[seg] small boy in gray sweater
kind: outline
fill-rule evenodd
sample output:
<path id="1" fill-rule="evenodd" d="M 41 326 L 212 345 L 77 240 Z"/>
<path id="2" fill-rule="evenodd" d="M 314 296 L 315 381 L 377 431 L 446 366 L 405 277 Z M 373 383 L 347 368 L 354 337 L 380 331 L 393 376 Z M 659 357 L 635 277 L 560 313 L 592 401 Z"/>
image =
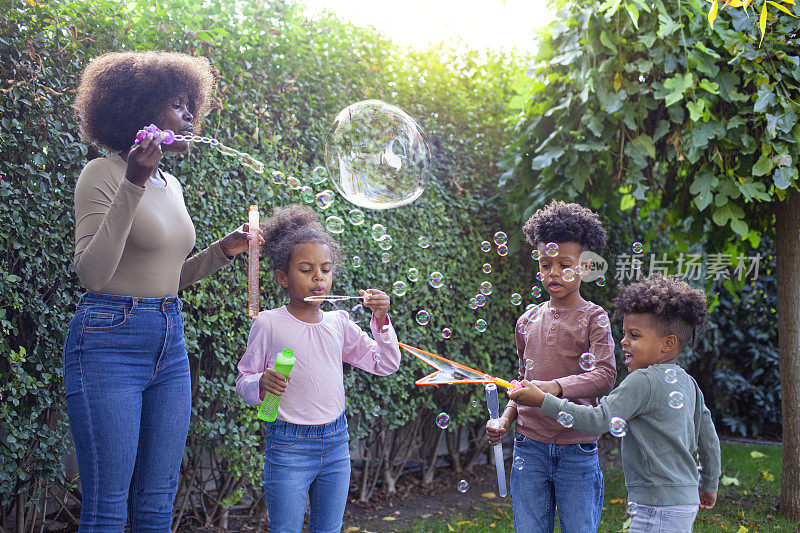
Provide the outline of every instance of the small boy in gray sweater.
<path id="1" fill-rule="evenodd" d="M 620 344 L 630 373 L 611 393 L 601 399 L 597 407 L 579 405 L 543 392 L 534 383 L 523 381 L 521 386 L 508 394 L 518 404 L 540 407 L 541 413 L 556 419 L 564 425 L 588 433 L 610 432 L 622 438 L 621 453 L 623 468 L 632 517 L 629 532 L 660 531 L 674 533 L 691 532 L 698 508 L 711 509 L 716 503 L 721 464 L 719 441 L 710 414 L 696 381 L 675 363 L 684 346 L 694 339 L 695 328 L 705 322 L 707 311 L 706 297 L 702 291 L 693 289 L 682 279 L 657 274 L 622 288 L 614 303 L 614 319 L 623 318 L 623 338 Z M 698 467 L 693 456 L 696 451 L 699 461 Z"/>

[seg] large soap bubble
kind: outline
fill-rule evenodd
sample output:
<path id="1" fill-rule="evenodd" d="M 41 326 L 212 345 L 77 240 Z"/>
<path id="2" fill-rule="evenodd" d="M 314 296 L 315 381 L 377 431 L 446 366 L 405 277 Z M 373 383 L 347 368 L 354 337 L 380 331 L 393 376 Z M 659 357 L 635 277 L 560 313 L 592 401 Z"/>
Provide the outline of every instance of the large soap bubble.
<path id="1" fill-rule="evenodd" d="M 378 100 L 366 100 L 349 105 L 337 115 L 331 129 L 326 137 L 324 158 L 332 182 L 339 193 L 350 202 L 364 208 L 375 209 L 389 209 L 410 203 L 421 195 L 426 185 L 430 166 L 430 151 L 416 121 L 398 107 Z"/>

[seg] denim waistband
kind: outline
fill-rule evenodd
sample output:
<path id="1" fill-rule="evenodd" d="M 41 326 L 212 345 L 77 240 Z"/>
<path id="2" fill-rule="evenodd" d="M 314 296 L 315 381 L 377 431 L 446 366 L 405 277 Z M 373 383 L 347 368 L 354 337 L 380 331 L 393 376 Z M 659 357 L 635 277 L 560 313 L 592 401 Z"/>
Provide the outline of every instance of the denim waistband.
<path id="1" fill-rule="evenodd" d="M 145 298 L 129 296 L 107 294 L 88 291 L 82 296 L 80 301 L 78 307 L 89 305 L 109 305 L 125 307 L 133 311 L 137 309 L 168 309 L 175 308 L 182 311 L 182 301 L 177 297 Z"/>
<path id="2" fill-rule="evenodd" d="M 301 425 L 279 420 L 267 423 L 267 427 L 273 431 L 292 436 L 305 437 L 322 437 L 334 434 L 348 427 L 346 417 L 343 411 L 336 419 L 329 423 L 316 425 Z"/>

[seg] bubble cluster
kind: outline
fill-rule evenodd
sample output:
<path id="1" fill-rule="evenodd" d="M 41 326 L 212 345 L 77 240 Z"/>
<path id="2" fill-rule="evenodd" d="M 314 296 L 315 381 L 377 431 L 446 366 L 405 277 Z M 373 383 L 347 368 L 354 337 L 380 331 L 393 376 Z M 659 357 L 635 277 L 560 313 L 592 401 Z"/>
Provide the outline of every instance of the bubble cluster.
<path id="1" fill-rule="evenodd" d="M 440 412 L 436 418 L 436 424 L 440 429 L 445 429 L 449 426 L 451 419 L 449 415 L 445 412 Z"/>
<path id="2" fill-rule="evenodd" d="M 491 282 L 487 281 L 483 281 L 480 285 L 480 292 L 484 295 L 491 295 L 493 291 L 493 286 Z"/>
<path id="3" fill-rule="evenodd" d="M 546 244 L 545 249 L 545 253 L 550 257 L 554 257 L 558 255 L 559 249 L 558 244 L 554 242 L 550 242 Z"/>
<path id="4" fill-rule="evenodd" d="M 389 209 L 410 203 L 422 194 L 427 183 L 430 165 L 430 153 L 426 142 L 416 121 L 398 107 L 378 100 L 365 100 L 350 105 L 339 112 L 326 136 L 324 146 L 324 160 L 330 175 L 330 180 L 341 195 L 353 204 L 371 209 Z"/>
<path id="5" fill-rule="evenodd" d="M 632 249 L 635 254 L 640 254 L 643 252 L 643 248 L 644 248 L 642 243 L 637 241 L 632 244 Z"/>
<path id="6" fill-rule="evenodd" d="M 512 466 L 517 470 L 523 470 L 524 466 L 524 460 L 521 456 L 516 456 L 513 461 Z"/>
<path id="7" fill-rule="evenodd" d="M 432 271 L 429 276 L 429 282 L 430 286 L 437 289 L 442 287 L 444 282 L 444 277 L 442 273 L 438 271 Z"/>
<path id="8" fill-rule="evenodd" d="M 589 352 L 585 352 L 580 356 L 579 361 L 579 367 L 585 371 L 593 371 L 596 367 L 596 359 L 595 355 Z"/>
<path id="9" fill-rule="evenodd" d="M 677 373 L 676 369 L 671 368 L 667 368 L 666 370 L 665 368 L 665 381 L 668 383 L 672 384 L 677 382 Z"/>
<path id="10" fill-rule="evenodd" d="M 469 488 L 469 485 L 467 481 L 463 479 L 461 480 L 460 480 L 457 486 L 458 491 L 462 493 L 466 493 Z"/>
<path id="11" fill-rule="evenodd" d="M 488 241 L 482 241 L 480 246 L 482 251 L 485 252 L 489 252 L 491 249 L 491 243 Z"/>
<path id="12" fill-rule="evenodd" d="M 417 282 L 419 278 L 419 273 L 418 269 L 412 267 L 408 269 L 407 274 L 407 278 L 412 282 Z"/>
<path id="13" fill-rule="evenodd" d="M 425 236 L 420 236 L 418 239 L 418 243 L 419 247 L 425 249 L 429 247 L 430 245 L 430 241 L 429 237 Z"/>
<path id="14" fill-rule="evenodd" d="M 392 288 L 392 292 L 397 296 L 402 296 L 406 294 L 408 288 L 406 282 L 402 281 L 403 280 L 399 280 L 394 282 Z"/>
<path id="15" fill-rule="evenodd" d="M 344 221 L 338 216 L 333 215 L 326 218 L 325 223 L 326 229 L 331 233 L 336 234 L 340 234 L 344 232 Z"/>
<path id="16" fill-rule="evenodd" d="M 505 245 L 507 241 L 507 236 L 504 232 L 500 231 L 499 231 L 494 234 L 494 240 L 495 244 L 499 246 L 501 245 Z"/>
<path id="17" fill-rule="evenodd" d="M 359 209 L 352 209 L 348 213 L 347 217 L 350 223 L 355 226 L 359 226 L 363 224 L 365 219 L 364 213 Z"/>
<path id="18" fill-rule="evenodd" d="M 486 274 L 487 274 L 491 273 L 492 269 L 492 267 L 489 263 L 485 263 L 482 268 L 482 271 Z"/>
<path id="19" fill-rule="evenodd" d="M 512 293 L 510 297 L 510 302 L 512 305 L 517 306 L 521 304 L 522 300 L 522 296 L 518 293 Z"/>
<path id="20" fill-rule="evenodd" d="M 542 289 L 538 286 L 533 286 L 531 290 L 531 296 L 535 298 L 539 298 L 540 297 L 542 293 Z"/>
<path id="21" fill-rule="evenodd" d="M 481 333 L 485 331 L 487 327 L 487 322 L 483 319 L 479 319 L 476 321 L 475 328 L 476 330 Z"/>
<path id="22" fill-rule="evenodd" d="M 612 417 L 609 422 L 609 431 L 611 435 L 620 438 L 626 435 L 627 429 L 627 424 L 625 420 L 619 417 Z"/>
<path id="23" fill-rule="evenodd" d="M 355 268 L 360 268 L 362 264 L 361 258 L 358 256 L 353 256 L 351 260 L 351 265 Z"/>
<path id="24" fill-rule="evenodd" d="M 452 335 L 452 331 L 450 328 L 446 327 L 442 329 L 442 337 L 445 339 L 449 339 Z"/>
<path id="25" fill-rule="evenodd" d="M 564 411 L 559 411 L 556 421 L 566 428 L 571 428 L 574 423 L 574 417 L 570 414 Z"/>
<path id="26" fill-rule="evenodd" d="M 676 409 L 681 409 L 684 405 L 684 396 L 681 392 L 677 391 L 672 391 L 669 395 L 668 403 L 671 408 Z"/>
<path id="27" fill-rule="evenodd" d="M 326 189 L 316 194 L 316 204 L 319 208 L 323 209 L 327 209 L 333 205 L 335 198 L 333 191 Z"/>

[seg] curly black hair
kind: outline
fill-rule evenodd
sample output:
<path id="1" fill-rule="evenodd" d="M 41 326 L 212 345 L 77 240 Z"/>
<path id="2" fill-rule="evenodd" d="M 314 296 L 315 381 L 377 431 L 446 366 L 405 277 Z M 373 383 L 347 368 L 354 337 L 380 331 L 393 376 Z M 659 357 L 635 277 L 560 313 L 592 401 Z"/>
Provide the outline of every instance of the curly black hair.
<path id="1" fill-rule="evenodd" d="M 575 242 L 581 245 L 582 250 L 589 250 L 598 251 L 605 247 L 607 238 L 605 230 L 597 214 L 590 210 L 577 204 L 553 200 L 549 204 L 535 212 L 525 223 L 522 229 L 527 241 L 535 248 L 541 243 L 556 242 Z"/>
<path id="2" fill-rule="evenodd" d="M 198 132 L 201 119 L 208 113 L 215 84 L 215 73 L 208 59 L 175 52 L 150 51 L 146 52 L 113 52 L 104 54 L 92 60 L 86 67 L 81 76 L 73 109 L 79 120 L 82 137 L 94 144 L 114 152 L 120 152 L 130 148 L 139 129 L 156 122 L 168 100 L 177 96 L 186 95 L 196 132 Z"/>
<path id="3" fill-rule="evenodd" d="M 641 313 L 651 315 L 651 324 L 660 336 L 676 335 L 681 345 L 681 349 L 694 338 L 695 328 L 703 326 L 707 319 L 707 302 L 705 293 L 698 289 L 694 289 L 682 279 L 675 276 L 665 277 L 659 272 L 645 279 L 620 288 L 618 296 L 613 301 L 614 319 L 621 320 L 626 314 Z"/>
<path id="4" fill-rule="evenodd" d="M 338 270 L 341 263 L 341 251 L 339 245 L 321 224 L 317 215 L 306 206 L 298 204 L 292 204 L 284 208 L 280 207 L 274 208 L 270 217 L 261 224 L 262 235 L 265 241 L 261 248 L 271 262 L 273 270 L 278 270 L 284 273 L 288 272 L 290 259 L 295 245 L 307 242 L 316 242 L 328 245 L 331 251 L 334 275 Z"/>

